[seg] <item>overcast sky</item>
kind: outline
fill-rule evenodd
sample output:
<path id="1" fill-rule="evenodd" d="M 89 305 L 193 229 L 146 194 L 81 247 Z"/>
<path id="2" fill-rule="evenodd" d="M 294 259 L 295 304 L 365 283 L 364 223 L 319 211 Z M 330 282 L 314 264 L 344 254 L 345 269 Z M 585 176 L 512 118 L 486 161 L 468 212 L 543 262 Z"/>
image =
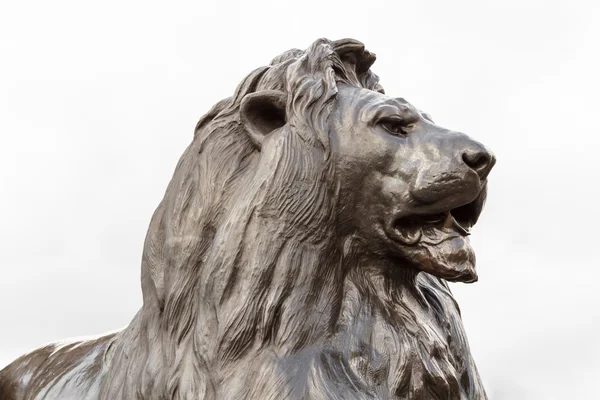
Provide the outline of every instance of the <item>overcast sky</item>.
<path id="1" fill-rule="evenodd" d="M 100 333 L 127 325 L 141 305 L 140 262 L 145 232 L 181 154 L 190 141 L 198 118 L 220 99 L 227 97 L 246 74 L 290 47 L 307 48 L 316 38 L 357 38 L 379 57 L 373 68 L 389 95 L 403 97 L 430 113 L 441 126 L 465 132 L 494 150 L 499 161 L 491 175 L 487 207 L 471 238 L 478 257 L 479 282 L 473 285 L 453 284 L 474 355 L 491 399 L 589 399 L 596 396 L 600 372 L 600 322 L 598 213 L 600 129 L 597 120 L 600 86 L 600 6 L 598 2 L 537 0 L 469 1 L 239 1 L 152 2 L 148 1 L 22 1 L 3 2 L 0 8 L 0 344 L 0 368 L 30 349 L 61 338 Z"/>

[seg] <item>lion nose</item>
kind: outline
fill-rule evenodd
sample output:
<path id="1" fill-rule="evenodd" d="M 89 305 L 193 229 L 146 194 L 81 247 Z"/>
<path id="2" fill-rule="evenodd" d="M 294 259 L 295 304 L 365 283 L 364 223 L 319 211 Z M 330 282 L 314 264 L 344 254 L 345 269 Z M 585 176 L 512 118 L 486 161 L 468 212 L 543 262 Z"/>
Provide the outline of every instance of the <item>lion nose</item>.
<path id="1" fill-rule="evenodd" d="M 477 143 L 473 143 L 470 147 L 463 152 L 462 159 L 466 165 L 475 171 L 479 176 L 481 180 L 486 178 L 494 165 L 496 161 L 494 156 L 491 152 L 481 145 Z"/>

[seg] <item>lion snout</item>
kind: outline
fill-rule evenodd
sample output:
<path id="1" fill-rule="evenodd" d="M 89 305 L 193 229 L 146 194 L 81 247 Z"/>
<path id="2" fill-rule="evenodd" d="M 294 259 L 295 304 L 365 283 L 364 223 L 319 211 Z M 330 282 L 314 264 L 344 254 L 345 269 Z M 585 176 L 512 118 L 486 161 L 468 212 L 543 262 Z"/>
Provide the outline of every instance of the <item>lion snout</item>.
<path id="1" fill-rule="evenodd" d="M 479 195 L 486 182 L 488 176 L 496 161 L 494 154 L 483 145 L 458 132 L 445 132 L 446 136 L 435 146 L 438 151 L 434 152 L 423 152 L 422 157 L 428 161 L 421 163 L 422 167 L 418 170 L 410 187 L 411 197 L 418 203 L 424 205 L 433 205 L 441 202 L 449 204 L 455 207 L 471 202 Z"/>
<path id="2" fill-rule="evenodd" d="M 486 179 L 496 162 L 496 159 L 493 153 L 480 143 L 469 139 L 468 143 L 462 153 L 461 159 L 465 165 L 475 172 L 482 181 Z"/>
<path id="3" fill-rule="evenodd" d="M 413 200 L 417 203 L 423 205 L 434 205 L 442 202 L 453 207 L 469 203 L 475 199 L 480 192 L 482 187 L 480 179 L 472 173 L 465 173 L 465 171 L 440 171 L 435 168 L 420 171 L 420 172 L 411 186 L 410 194 Z"/>

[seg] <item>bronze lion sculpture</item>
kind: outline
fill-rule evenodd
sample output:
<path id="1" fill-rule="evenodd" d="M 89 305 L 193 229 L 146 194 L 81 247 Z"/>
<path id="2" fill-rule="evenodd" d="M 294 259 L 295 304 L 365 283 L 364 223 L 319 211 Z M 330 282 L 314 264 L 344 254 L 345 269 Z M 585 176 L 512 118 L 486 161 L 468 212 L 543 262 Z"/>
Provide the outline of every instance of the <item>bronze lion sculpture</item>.
<path id="1" fill-rule="evenodd" d="M 480 215 L 485 200 L 487 177 L 496 160 L 485 147 L 461 133 L 439 127 L 428 116 L 403 99 L 386 96 L 371 68 L 376 56 L 357 41 L 319 39 L 306 50 L 290 50 L 249 74 L 238 86 L 233 96 L 217 103 L 197 124 L 193 140 L 181 158 L 165 195 L 152 218 L 143 249 L 142 270 L 143 307 L 123 331 L 90 340 L 43 347 L 19 358 L 0 372 L 1 400 L 102 399 L 485 399 L 486 395 L 470 352 L 458 307 L 445 281 L 476 282 L 475 257 L 467 236 Z"/>

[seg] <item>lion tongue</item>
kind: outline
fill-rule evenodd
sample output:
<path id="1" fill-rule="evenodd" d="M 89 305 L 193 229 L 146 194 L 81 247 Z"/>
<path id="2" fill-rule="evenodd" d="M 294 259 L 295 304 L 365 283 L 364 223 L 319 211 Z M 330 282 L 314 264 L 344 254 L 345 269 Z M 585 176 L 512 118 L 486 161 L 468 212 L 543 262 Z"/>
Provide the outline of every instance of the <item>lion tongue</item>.
<path id="1" fill-rule="evenodd" d="M 443 220 L 435 224 L 424 226 L 421 230 L 422 235 L 421 235 L 420 239 L 423 243 L 431 245 L 437 245 L 444 241 L 449 240 L 455 237 L 461 237 L 468 236 L 469 232 L 457 221 L 450 212 L 447 212 Z"/>
<path id="2" fill-rule="evenodd" d="M 435 244 L 456 236 L 467 236 L 471 233 L 463 227 L 454 217 L 451 212 L 447 212 L 443 220 L 439 219 L 435 222 L 425 223 L 420 226 L 399 224 L 395 227 L 393 237 L 407 245 L 413 245 L 422 240 L 430 244 Z"/>

